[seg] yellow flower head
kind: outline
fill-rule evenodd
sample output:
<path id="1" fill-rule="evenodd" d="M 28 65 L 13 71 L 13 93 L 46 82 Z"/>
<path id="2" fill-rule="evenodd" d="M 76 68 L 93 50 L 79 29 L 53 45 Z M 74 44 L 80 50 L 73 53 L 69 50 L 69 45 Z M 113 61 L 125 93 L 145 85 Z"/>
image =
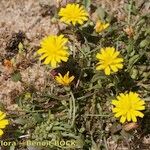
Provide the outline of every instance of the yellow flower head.
<path id="1" fill-rule="evenodd" d="M 67 62 L 69 55 L 68 48 L 65 46 L 68 40 L 67 38 L 64 38 L 64 35 L 58 35 L 60 36 L 53 35 L 51 35 L 45 38 L 41 41 L 41 50 L 40 48 L 37 52 L 38 54 L 42 54 L 40 58 L 40 60 L 41 60 L 45 59 L 44 64 L 50 64 L 51 66 L 51 67 L 55 68 L 59 62 L 60 63 L 62 61 Z"/>
<path id="2" fill-rule="evenodd" d="M 122 69 L 123 67 L 123 63 L 122 65 L 123 59 L 118 57 L 118 55 L 121 53 L 118 51 L 114 49 L 116 48 L 112 47 L 107 47 L 105 48 L 101 48 L 99 53 L 97 53 L 96 58 L 100 61 L 97 64 L 96 70 L 104 70 L 104 71 L 106 75 L 110 75 L 111 73 L 116 72 L 119 70 L 117 69 Z"/>
<path id="3" fill-rule="evenodd" d="M 135 117 L 139 117 L 138 116 L 142 118 L 145 115 L 139 111 L 146 109 L 145 108 L 144 104 L 145 104 L 144 100 L 140 99 L 139 95 L 138 94 L 133 92 L 130 92 L 126 94 L 121 93 L 118 97 L 117 95 L 117 99 L 113 100 L 112 99 L 112 103 L 115 107 L 111 110 L 115 113 L 115 117 L 121 117 L 120 120 L 121 123 L 124 123 L 126 120 L 129 121 L 137 122 L 137 118 Z"/>
<path id="4" fill-rule="evenodd" d="M 65 85 L 63 86 L 68 86 L 74 79 L 76 77 L 73 76 L 69 77 L 69 72 L 68 70 L 67 75 L 66 73 L 63 77 L 60 73 L 57 74 L 59 75 L 55 77 L 56 81 L 60 84 Z"/>
<path id="5" fill-rule="evenodd" d="M 100 32 L 104 30 L 109 27 L 110 24 L 108 23 L 103 23 L 102 21 L 98 20 L 96 23 L 95 28 L 94 26 L 95 31 L 99 33 Z"/>
<path id="6" fill-rule="evenodd" d="M 7 124 L 8 126 L 9 122 L 6 118 L 5 120 L 6 114 L 1 111 L 0 112 L 0 136 L 4 135 L 3 134 L 2 128 L 3 130 L 6 126 Z"/>
<path id="7" fill-rule="evenodd" d="M 64 8 L 61 8 L 59 12 L 59 16 L 63 18 L 59 19 L 63 22 L 65 22 L 67 24 L 71 24 L 71 23 L 75 26 L 77 24 L 83 25 L 81 24 L 85 23 L 83 22 L 88 20 L 88 14 L 85 10 L 83 6 L 81 6 L 78 4 L 66 4 L 68 5 Z"/>

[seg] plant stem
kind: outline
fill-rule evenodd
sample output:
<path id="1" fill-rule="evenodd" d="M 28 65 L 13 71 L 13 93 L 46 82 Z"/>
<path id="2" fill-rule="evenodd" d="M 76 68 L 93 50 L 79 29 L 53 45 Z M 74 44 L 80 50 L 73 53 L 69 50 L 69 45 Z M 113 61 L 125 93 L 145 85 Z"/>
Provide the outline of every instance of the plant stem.
<path id="1" fill-rule="evenodd" d="M 128 14 L 128 25 L 130 25 L 131 15 L 131 11 L 133 0 L 130 1 L 130 2 Z"/>
<path id="2" fill-rule="evenodd" d="M 104 142 L 106 150 L 109 150 L 108 147 L 105 135 L 103 139 L 104 139 Z"/>
<path id="3" fill-rule="evenodd" d="M 69 99 L 69 104 L 70 108 L 69 113 L 69 119 L 73 118 L 71 117 L 72 115 L 72 101 L 73 100 Z"/>
<path id="4" fill-rule="evenodd" d="M 71 90 L 70 93 L 72 102 L 73 110 L 72 114 L 72 118 L 71 129 L 73 127 L 75 122 L 75 116 L 76 118 L 75 114 L 76 116 L 76 111 L 75 100 L 74 96 Z"/>
<path id="5" fill-rule="evenodd" d="M 76 39 L 75 41 L 76 37 L 76 29 L 72 24 L 73 33 L 73 37 L 74 35 L 73 40 L 73 58 L 75 58 L 76 52 L 76 45 L 75 47 Z"/>

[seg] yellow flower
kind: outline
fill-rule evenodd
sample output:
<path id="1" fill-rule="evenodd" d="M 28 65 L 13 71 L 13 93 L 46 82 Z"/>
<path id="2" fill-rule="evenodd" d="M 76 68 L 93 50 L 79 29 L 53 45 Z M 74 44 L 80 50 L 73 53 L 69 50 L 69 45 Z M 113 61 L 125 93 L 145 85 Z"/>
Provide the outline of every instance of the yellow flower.
<path id="1" fill-rule="evenodd" d="M 68 5 L 64 8 L 61 8 L 59 12 L 59 16 L 63 18 L 59 19 L 63 22 L 65 22 L 65 23 L 70 25 L 71 23 L 75 26 L 77 24 L 83 25 L 81 24 L 85 23 L 83 22 L 88 20 L 88 14 L 85 10 L 83 6 L 81 6 L 78 4 L 66 4 Z"/>
<path id="2" fill-rule="evenodd" d="M 137 122 L 137 118 L 135 117 L 139 117 L 138 116 L 142 118 L 145 115 L 139 111 L 146 109 L 145 108 L 144 104 L 145 104 L 144 100 L 140 99 L 139 95 L 138 94 L 133 92 L 129 92 L 129 94 L 127 93 L 125 94 L 121 93 L 118 97 L 117 95 L 117 99 L 113 100 L 112 99 L 112 104 L 116 107 L 111 110 L 115 113 L 115 117 L 121 117 L 120 120 L 121 123 L 124 123 L 126 120 L 129 121 Z"/>
<path id="3" fill-rule="evenodd" d="M 67 75 L 66 73 L 63 77 L 60 73 L 57 74 L 59 75 L 55 77 L 56 81 L 60 84 L 65 85 L 63 86 L 68 86 L 74 79 L 76 77 L 73 76 L 69 77 L 69 72 L 68 70 Z"/>
<path id="4" fill-rule="evenodd" d="M 41 41 L 41 50 L 40 48 L 37 52 L 38 54 L 42 54 L 41 58 L 40 56 L 40 60 L 41 60 L 45 59 L 44 64 L 49 64 L 54 68 L 62 61 L 67 62 L 69 55 L 68 48 L 65 46 L 68 40 L 67 38 L 64 38 L 64 35 L 58 35 L 60 36 L 53 35 L 51 35 L 45 38 Z"/>
<path id="5" fill-rule="evenodd" d="M 98 20 L 96 23 L 95 28 L 94 26 L 95 31 L 99 33 L 100 32 L 104 30 L 109 27 L 110 24 L 108 23 L 103 23 L 102 21 Z"/>
<path id="6" fill-rule="evenodd" d="M 100 61 L 97 64 L 96 70 L 104 70 L 104 71 L 106 75 L 110 75 L 111 73 L 116 72 L 119 70 L 117 69 L 122 69 L 123 67 L 123 63 L 122 65 L 123 59 L 118 57 L 118 55 L 121 53 L 118 51 L 114 49 L 116 48 L 112 47 L 107 47 L 105 48 L 101 48 L 99 53 L 97 53 L 96 58 Z"/>
<path id="7" fill-rule="evenodd" d="M 0 112 L 0 136 L 4 135 L 3 134 L 2 128 L 3 130 L 6 126 L 7 124 L 8 126 L 9 122 L 6 118 L 5 120 L 6 114 L 1 111 Z"/>

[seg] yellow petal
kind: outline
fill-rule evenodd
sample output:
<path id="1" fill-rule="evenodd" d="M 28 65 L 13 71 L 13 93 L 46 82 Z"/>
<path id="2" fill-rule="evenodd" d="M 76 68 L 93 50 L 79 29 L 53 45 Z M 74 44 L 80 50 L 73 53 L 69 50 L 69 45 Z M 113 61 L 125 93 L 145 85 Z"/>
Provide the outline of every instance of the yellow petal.
<path id="1" fill-rule="evenodd" d="M 105 73 L 106 75 L 110 75 L 110 67 L 106 67 L 105 69 Z"/>
<path id="2" fill-rule="evenodd" d="M 42 60 L 48 56 L 47 52 L 46 54 L 43 54 L 40 58 L 40 60 Z"/>
<path id="3" fill-rule="evenodd" d="M 76 24 L 76 21 L 72 21 L 72 23 L 75 27 Z"/>
<path id="4" fill-rule="evenodd" d="M 120 120 L 121 123 L 124 123 L 126 121 L 126 117 L 124 116 L 122 116 Z"/>
<path id="5" fill-rule="evenodd" d="M 47 57 L 44 62 L 45 65 L 46 63 L 46 65 L 50 63 L 51 59 L 51 57 Z"/>
<path id="6" fill-rule="evenodd" d="M 120 63 L 123 62 L 123 59 L 121 58 L 117 58 L 113 61 L 116 63 Z"/>
<path id="7" fill-rule="evenodd" d="M 45 53 L 46 50 L 41 48 L 42 49 L 40 49 L 36 52 L 39 54 Z"/>
<path id="8" fill-rule="evenodd" d="M 120 111 L 116 113 L 115 116 L 117 118 L 121 116 L 122 114 Z"/>
<path id="9" fill-rule="evenodd" d="M 106 49 L 110 56 L 112 56 L 114 54 L 115 50 L 115 48 L 113 47 L 109 47 Z"/>
<path id="10" fill-rule="evenodd" d="M 145 106 L 139 106 L 135 108 L 137 109 L 135 110 L 145 110 Z"/>
<path id="11" fill-rule="evenodd" d="M 71 76 L 69 80 L 70 84 L 74 79 L 76 77 L 72 76 Z"/>
<path id="12" fill-rule="evenodd" d="M 113 55 L 112 57 L 115 58 L 121 53 L 118 51 L 116 51 Z"/>
<path id="13" fill-rule="evenodd" d="M 135 115 L 140 117 L 143 118 L 144 114 L 139 111 L 134 111 Z"/>
<path id="14" fill-rule="evenodd" d="M 118 70 L 118 68 L 114 65 L 110 65 L 110 66 L 113 71 L 113 72 L 117 72 Z"/>
<path id="15" fill-rule="evenodd" d="M 51 66 L 54 68 L 56 68 L 57 64 L 56 60 L 53 58 L 51 61 Z"/>
<path id="16" fill-rule="evenodd" d="M 68 58 L 69 57 L 61 57 L 61 61 L 62 60 L 65 62 L 67 62 Z"/>
<path id="17" fill-rule="evenodd" d="M 6 114 L 2 112 L 0 112 L 0 120 L 4 119 L 6 116 Z"/>
<path id="18" fill-rule="evenodd" d="M 0 123 L 0 127 L 1 129 L 6 127 L 7 124 L 8 126 L 9 122 L 7 119 L 3 119 L 5 120 L 1 120 Z"/>
<path id="19" fill-rule="evenodd" d="M 112 109 L 113 113 L 116 113 L 120 111 L 120 109 L 118 108 L 114 108 Z"/>
<path id="20" fill-rule="evenodd" d="M 0 128 L 0 136 L 4 135 L 3 134 L 3 132 Z"/>
<path id="21" fill-rule="evenodd" d="M 141 100 L 136 104 L 140 105 L 144 105 L 145 104 L 144 100 Z"/>
<path id="22" fill-rule="evenodd" d="M 84 21 L 80 20 L 78 20 L 78 22 L 81 26 L 82 25 Z"/>
<path id="23" fill-rule="evenodd" d="M 116 106 L 120 103 L 119 102 L 118 100 L 112 100 L 112 104 Z"/>
<path id="24" fill-rule="evenodd" d="M 104 29 L 108 28 L 110 24 L 108 23 L 104 25 Z"/>
<path id="25" fill-rule="evenodd" d="M 137 122 L 136 116 L 135 116 L 133 112 L 132 111 L 131 116 L 133 122 Z"/>
<path id="26" fill-rule="evenodd" d="M 130 121 L 131 121 L 131 117 L 130 112 L 127 112 L 127 120 Z"/>
<path id="27" fill-rule="evenodd" d="M 97 59 L 102 59 L 103 57 L 103 55 L 99 53 L 97 53 L 96 56 Z"/>
<path id="28" fill-rule="evenodd" d="M 96 67 L 96 70 L 103 70 L 105 67 L 102 65 L 100 65 Z"/>
<path id="29" fill-rule="evenodd" d="M 123 67 L 123 64 L 116 64 L 116 67 L 120 69 L 124 68 Z"/>

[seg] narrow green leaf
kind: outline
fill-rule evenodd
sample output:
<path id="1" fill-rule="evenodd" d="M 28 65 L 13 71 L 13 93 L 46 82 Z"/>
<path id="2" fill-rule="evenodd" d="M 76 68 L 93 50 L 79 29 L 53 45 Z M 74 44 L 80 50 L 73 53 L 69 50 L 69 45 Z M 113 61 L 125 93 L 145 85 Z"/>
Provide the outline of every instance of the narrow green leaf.
<path id="1" fill-rule="evenodd" d="M 135 55 L 129 59 L 129 69 L 131 67 L 139 60 L 140 56 L 138 54 L 136 55 Z"/>
<path id="2" fill-rule="evenodd" d="M 13 73 L 11 77 L 12 81 L 17 82 L 21 80 L 21 76 L 20 72 L 15 72 L 14 75 Z"/>
<path id="3" fill-rule="evenodd" d="M 148 39 L 144 39 L 146 40 L 141 41 L 140 46 L 140 47 L 144 48 L 143 47 L 149 46 L 150 42 Z"/>
<path id="4" fill-rule="evenodd" d="M 83 0 L 83 4 L 87 10 L 89 8 L 91 4 L 91 0 Z"/>

